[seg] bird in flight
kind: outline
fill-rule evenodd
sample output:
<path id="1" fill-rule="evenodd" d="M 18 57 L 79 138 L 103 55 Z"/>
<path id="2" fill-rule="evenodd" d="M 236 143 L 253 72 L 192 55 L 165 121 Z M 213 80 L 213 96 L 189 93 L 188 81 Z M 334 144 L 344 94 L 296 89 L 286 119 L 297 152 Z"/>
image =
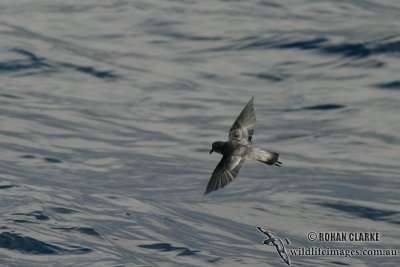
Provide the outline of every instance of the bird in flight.
<path id="1" fill-rule="evenodd" d="M 224 187 L 231 182 L 238 174 L 241 167 L 247 159 L 256 160 L 269 165 L 281 166 L 282 162 L 278 161 L 279 155 L 278 153 L 263 150 L 257 147 L 252 144 L 252 138 L 256 124 L 256 120 L 253 102 L 255 97 L 252 97 L 241 112 L 233 124 L 229 131 L 229 140 L 225 142 L 221 141 L 217 141 L 213 143 L 210 153 L 215 152 L 222 154 L 222 158 L 216 167 L 211 176 L 204 194 L 206 194 Z"/>
<path id="2" fill-rule="evenodd" d="M 274 233 L 262 227 L 257 227 L 259 231 L 260 231 L 264 234 L 267 235 L 268 239 L 264 240 L 263 243 L 264 244 L 272 246 L 275 246 L 276 249 L 281 258 L 290 266 L 291 266 L 291 262 L 284 245 L 280 238 Z M 285 239 L 287 243 L 288 245 L 289 243 L 288 239 Z"/>

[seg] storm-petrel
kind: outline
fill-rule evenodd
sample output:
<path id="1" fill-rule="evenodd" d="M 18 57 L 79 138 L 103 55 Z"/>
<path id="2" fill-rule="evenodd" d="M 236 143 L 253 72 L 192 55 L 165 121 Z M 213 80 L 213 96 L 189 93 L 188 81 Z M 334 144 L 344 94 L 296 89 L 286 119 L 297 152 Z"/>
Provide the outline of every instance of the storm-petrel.
<path id="1" fill-rule="evenodd" d="M 214 142 L 210 151 L 210 155 L 214 151 L 224 156 L 216 167 L 211 176 L 204 194 L 207 194 L 220 188 L 222 188 L 231 182 L 238 174 L 240 169 L 246 160 L 247 159 L 256 160 L 271 165 L 281 166 L 282 162 L 278 161 L 279 155 L 278 153 L 266 151 L 254 146 L 252 143 L 252 137 L 256 123 L 255 113 L 253 103 L 254 97 L 252 97 L 237 118 L 229 131 L 229 140 L 225 142 L 219 141 Z"/>

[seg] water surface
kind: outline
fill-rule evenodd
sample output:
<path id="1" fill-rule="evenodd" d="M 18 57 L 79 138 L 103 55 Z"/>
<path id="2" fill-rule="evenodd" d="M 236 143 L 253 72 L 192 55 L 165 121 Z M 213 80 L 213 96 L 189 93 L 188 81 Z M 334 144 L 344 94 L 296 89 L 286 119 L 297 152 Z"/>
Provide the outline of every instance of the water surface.
<path id="1" fill-rule="evenodd" d="M 400 200 L 399 196 L 400 68 L 400 4 L 396 1 L 195 1 L 68 1 L 26 1 L 17 2 L 3 1 L 0 5 L 0 196 L 1 203 L 0 232 L 0 266 L 285 266 L 272 246 L 262 246 L 263 238 L 255 226 L 267 227 L 280 236 L 291 240 L 290 248 L 316 246 L 336 248 L 399 248 Z M 258 124 L 253 139 L 256 145 L 279 152 L 284 166 L 279 169 L 251 161 L 242 168 L 239 178 L 222 190 L 202 196 L 210 175 L 220 156 L 207 154 L 212 142 L 226 139 L 228 129 L 250 96 L 254 96 Z M 294 266 L 397 266 L 395 257 L 290 257 Z M 381 232 L 382 240 L 378 243 L 319 243 L 306 240 L 309 231 L 320 232 Z"/>

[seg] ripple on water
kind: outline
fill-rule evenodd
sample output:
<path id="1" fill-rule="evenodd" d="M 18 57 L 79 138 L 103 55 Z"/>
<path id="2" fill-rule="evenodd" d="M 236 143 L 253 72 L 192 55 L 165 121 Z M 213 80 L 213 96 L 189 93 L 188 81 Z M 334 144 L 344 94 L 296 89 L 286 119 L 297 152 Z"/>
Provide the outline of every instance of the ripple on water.
<path id="1" fill-rule="evenodd" d="M 50 157 L 44 157 L 43 160 L 49 163 L 53 163 L 55 164 L 62 163 L 62 160 L 56 158 Z M 27 159 L 34 159 L 38 158 L 34 155 L 27 154 L 27 155 L 20 156 L 22 157 L 20 158 Z"/>
<path id="2" fill-rule="evenodd" d="M 0 94 L 1 97 L 12 99 L 22 99 L 22 97 L 10 94 L 7 94 L 4 93 Z"/>
<path id="3" fill-rule="evenodd" d="M 9 182 L 1 182 L 0 185 L 0 190 L 10 189 L 11 188 L 15 187 L 15 185 Z"/>
<path id="4" fill-rule="evenodd" d="M 78 211 L 71 209 L 63 207 L 51 207 L 50 209 L 57 213 L 64 214 L 68 214 L 77 213 Z"/>
<path id="5" fill-rule="evenodd" d="M 358 59 L 372 57 L 370 56 L 381 54 L 396 54 L 400 52 L 400 40 L 389 41 L 385 38 L 371 42 L 350 42 L 334 43 L 334 41 L 324 36 L 306 36 L 308 35 L 295 37 L 289 36 L 250 36 L 240 39 L 234 40 L 232 44 L 224 46 L 212 48 L 207 51 L 211 52 L 215 52 L 233 50 L 235 51 L 250 50 L 283 49 L 314 50 L 319 53 L 329 56 L 336 56 L 338 55 L 347 58 L 356 58 Z"/>
<path id="6" fill-rule="evenodd" d="M 331 261 L 331 263 L 335 265 L 346 266 L 352 266 L 350 264 L 342 262 L 335 261 Z"/>
<path id="7" fill-rule="evenodd" d="M 395 211 L 379 209 L 368 207 L 347 203 L 341 202 L 335 203 L 325 202 L 323 203 L 319 203 L 320 206 L 331 208 L 344 212 L 348 213 L 355 216 L 372 220 L 377 221 L 383 221 L 394 224 L 400 224 L 400 221 L 394 219 L 391 217 L 400 213 Z"/>
<path id="8" fill-rule="evenodd" d="M 52 227 L 52 229 L 56 229 L 61 230 L 68 232 L 78 232 L 87 235 L 93 236 L 99 238 L 102 236 L 94 229 L 90 227 Z"/>
<path id="9" fill-rule="evenodd" d="M 398 80 L 394 81 L 385 83 L 376 84 L 375 86 L 380 89 L 398 90 L 400 89 L 400 80 Z"/>
<path id="10" fill-rule="evenodd" d="M 22 156 L 21 157 L 21 158 L 28 159 L 33 159 L 37 158 L 33 155 L 24 155 Z"/>
<path id="11" fill-rule="evenodd" d="M 265 80 L 272 82 L 279 82 L 283 81 L 283 78 L 279 76 L 267 73 L 243 73 L 243 75 L 253 77 L 260 79 Z"/>
<path id="12" fill-rule="evenodd" d="M 301 109 L 308 110 L 325 110 L 340 109 L 345 107 L 344 105 L 338 104 L 320 104 L 322 105 L 306 106 Z"/>
<path id="13" fill-rule="evenodd" d="M 50 220 L 50 218 L 42 211 L 32 211 L 34 212 L 22 213 L 14 213 L 13 215 L 21 216 L 32 217 L 36 219 L 36 220 L 45 221 Z"/>
<path id="14" fill-rule="evenodd" d="M 197 250 L 192 250 L 188 248 L 184 247 L 176 247 L 168 243 L 155 243 L 153 244 L 144 245 L 140 245 L 138 246 L 144 248 L 148 249 L 157 250 L 165 252 L 178 251 L 182 251 L 176 255 L 178 256 L 187 256 L 194 255 L 199 252 L 201 251 Z"/>
<path id="15" fill-rule="evenodd" d="M 75 64 L 67 62 L 60 62 L 51 60 L 44 57 L 39 57 L 34 53 L 30 51 L 24 49 L 18 48 L 12 48 L 11 51 L 26 58 L 22 59 L 14 59 L 6 61 L 0 62 L 0 73 L 7 73 L 12 72 L 19 73 L 24 71 L 23 75 L 36 75 L 40 73 L 58 72 L 62 69 L 70 69 L 75 71 L 93 76 L 100 79 L 109 80 L 113 80 L 121 77 L 112 71 L 107 71 L 99 70 L 92 66 L 87 66 Z"/>
<path id="16" fill-rule="evenodd" d="M 47 243 L 34 238 L 28 236 L 24 236 L 16 233 L 8 232 L 0 233 L 0 247 L 5 249 L 14 250 L 29 254 L 46 255 L 52 254 L 56 255 L 71 254 L 83 254 L 88 253 L 92 251 L 92 249 L 83 247 L 73 246 L 66 248 L 59 246 Z"/>
<path id="17" fill-rule="evenodd" d="M 56 163 L 62 163 L 62 161 L 58 159 L 49 157 L 45 157 L 44 159 L 46 162 L 58 164 Z"/>

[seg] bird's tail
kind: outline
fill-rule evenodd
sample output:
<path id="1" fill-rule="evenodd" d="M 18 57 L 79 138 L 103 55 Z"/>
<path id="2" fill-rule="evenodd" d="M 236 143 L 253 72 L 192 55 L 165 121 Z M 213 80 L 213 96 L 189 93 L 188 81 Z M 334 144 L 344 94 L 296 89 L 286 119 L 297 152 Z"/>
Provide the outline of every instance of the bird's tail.
<path id="1" fill-rule="evenodd" d="M 279 166 L 283 163 L 278 160 L 279 156 L 279 153 L 266 151 L 258 148 L 256 148 L 255 153 L 255 160 L 256 160 L 269 165 L 274 165 Z"/>

